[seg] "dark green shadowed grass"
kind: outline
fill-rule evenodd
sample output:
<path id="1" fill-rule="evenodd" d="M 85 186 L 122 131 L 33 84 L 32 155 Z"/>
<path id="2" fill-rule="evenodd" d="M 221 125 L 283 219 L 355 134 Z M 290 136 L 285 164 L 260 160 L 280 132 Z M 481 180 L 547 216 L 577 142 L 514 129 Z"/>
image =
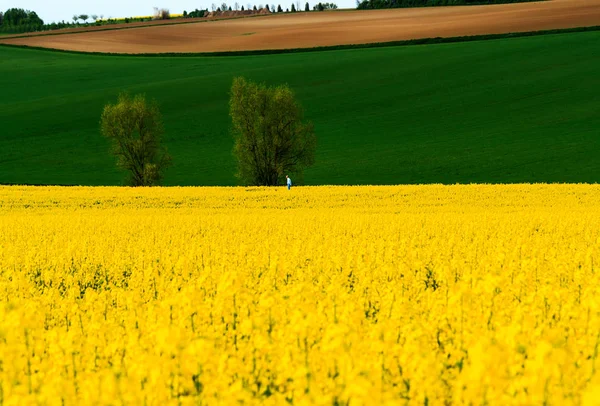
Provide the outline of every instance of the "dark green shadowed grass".
<path id="1" fill-rule="evenodd" d="M 316 165 L 305 173 L 306 184 L 362 184 L 507 182 L 596 182 L 600 175 L 600 31 L 474 42 L 240 57 L 120 57 L 88 55 L 0 47 L 0 183 L 112 185 L 121 184 L 122 174 L 117 172 L 107 143 L 99 134 L 99 119 L 104 104 L 115 101 L 119 91 L 141 92 L 159 101 L 166 128 L 165 142 L 173 158 L 173 167 L 166 172 L 165 185 L 232 185 L 236 183 L 228 113 L 228 93 L 232 78 L 237 75 L 272 84 L 287 83 L 293 88 L 315 126 L 318 139 Z"/>

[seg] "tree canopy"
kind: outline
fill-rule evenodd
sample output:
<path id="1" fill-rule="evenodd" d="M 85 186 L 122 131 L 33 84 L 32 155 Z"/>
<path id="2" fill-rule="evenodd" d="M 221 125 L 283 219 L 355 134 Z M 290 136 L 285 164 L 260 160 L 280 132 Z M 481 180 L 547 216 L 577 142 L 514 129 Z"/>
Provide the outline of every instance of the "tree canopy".
<path id="1" fill-rule="evenodd" d="M 19 26 L 20 25 L 31 25 L 35 26 L 44 24 L 43 20 L 33 11 L 26 10 L 19 8 L 11 8 L 6 11 L 1 19 L 0 19 L 3 25 Z"/>
<path id="2" fill-rule="evenodd" d="M 268 87 L 264 84 L 258 84 L 239 77 L 234 79 L 231 90 L 230 107 L 230 115 L 232 119 L 232 129 L 235 139 L 234 154 L 238 162 L 238 177 L 242 184 L 249 185 L 271 186 L 283 183 L 285 176 L 289 174 L 296 180 L 302 180 L 303 169 L 313 164 L 316 147 L 316 140 L 312 123 L 303 121 L 303 112 L 292 91 L 287 85 Z"/>
<path id="3" fill-rule="evenodd" d="M 319 3 L 313 6 L 313 10 L 318 11 L 330 10 L 334 10 L 338 8 L 336 4 L 334 3 L 323 3 L 319 2 Z"/>
<path id="4" fill-rule="evenodd" d="M 172 159 L 161 144 L 161 138 L 164 131 L 162 122 L 162 118 L 156 102 L 147 102 L 144 95 L 137 95 L 132 98 L 126 93 L 121 93 L 116 104 L 107 104 L 104 108 L 101 118 L 101 133 L 112 142 L 114 154 L 118 157 L 118 166 L 130 173 L 128 184 L 132 186 L 151 186 L 159 183 L 163 176 L 164 169 L 170 165 Z"/>

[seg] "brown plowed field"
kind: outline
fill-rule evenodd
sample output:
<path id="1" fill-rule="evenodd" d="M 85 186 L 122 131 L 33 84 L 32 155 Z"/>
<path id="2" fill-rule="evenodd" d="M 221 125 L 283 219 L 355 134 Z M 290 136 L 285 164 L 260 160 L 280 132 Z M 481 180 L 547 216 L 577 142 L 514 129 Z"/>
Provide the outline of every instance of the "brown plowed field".
<path id="1" fill-rule="evenodd" d="M 123 30 L 8 39 L 0 41 L 7 43 L 69 50 L 120 53 L 211 52 L 222 51 L 299 48 L 345 44 L 371 43 L 420 38 L 505 33 L 600 25 L 600 0 L 555 0 L 544 2 L 478 6 L 461 6 L 403 9 L 356 11 L 317 12 L 276 15 L 180 25 L 156 26 Z"/>

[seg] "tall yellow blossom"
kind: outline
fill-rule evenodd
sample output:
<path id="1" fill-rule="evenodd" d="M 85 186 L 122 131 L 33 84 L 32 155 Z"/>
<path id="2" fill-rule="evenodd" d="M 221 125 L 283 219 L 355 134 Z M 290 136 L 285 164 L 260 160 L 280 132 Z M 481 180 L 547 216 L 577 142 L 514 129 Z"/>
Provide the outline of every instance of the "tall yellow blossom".
<path id="1" fill-rule="evenodd" d="M 600 187 L 595 185 L 433 185 L 386 187 L 223 188 L 102 188 L 0 187 L 0 405 L 55 404 L 139 405 L 260 403 L 269 405 L 290 404 L 502 404 L 597 404 L 600 391 Z"/>

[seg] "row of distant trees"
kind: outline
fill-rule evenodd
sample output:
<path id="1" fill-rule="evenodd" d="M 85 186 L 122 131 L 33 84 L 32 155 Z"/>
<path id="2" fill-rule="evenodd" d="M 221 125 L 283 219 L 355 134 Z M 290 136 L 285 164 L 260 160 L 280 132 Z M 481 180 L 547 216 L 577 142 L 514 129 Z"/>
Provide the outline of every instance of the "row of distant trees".
<path id="1" fill-rule="evenodd" d="M 248 185 L 270 186 L 282 184 L 288 174 L 297 181 L 302 179 L 303 170 L 314 163 L 316 139 L 312 123 L 304 120 L 302 108 L 295 98 L 293 91 L 286 85 L 271 87 L 239 77 L 233 80 L 229 102 L 232 131 L 235 140 L 234 155 L 237 161 L 237 175 L 241 184 Z M 104 107 L 100 122 L 101 133 L 110 141 L 119 168 L 127 173 L 127 184 L 131 186 L 151 186 L 160 184 L 166 169 L 172 165 L 172 158 L 162 144 L 164 128 L 161 114 L 156 101 L 147 101 L 144 95 L 131 96 L 123 92 L 115 104 L 109 103 Z"/>
<path id="2" fill-rule="evenodd" d="M 0 33 L 17 33 L 29 31 L 29 30 L 36 31 L 40 29 L 44 26 L 43 20 L 33 11 L 16 8 L 12 8 L 4 12 L 0 12 Z"/>
<path id="3" fill-rule="evenodd" d="M 44 21 L 33 11 L 17 8 L 12 8 L 4 12 L 0 12 L 0 33 L 10 34 L 40 31 L 46 31 L 73 27 L 78 25 L 80 20 L 85 24 L 90 18 L 95 21 L 104 16 L 82 14 L 73 16 L 73 23 L 63 21 L 61 22 L 55 22 L 48 24 L 44 24 Z"/>
<path id="4" fill-rule="evenodd" d="M 127 17 L 123 19 L 119 20 L 110 18 L 104 21 L 104 15 L 100 15 L 94 14 L 90 15 L 86 14 L 74 15 L 72 18 L 75 24 L 79 24 L 79 19 L 85 24 L 87 24 L 87 21 L 91 18 L 96 24 L 101 23 L 106 24 L 115 23 L 121 21 L 125 21 L 127 24 L 131 21 L 160 20 L 171 19 L 171 17 L 169 9 L 155 7 L 153 17 L 145 18 L 139 18 Z"/>
<path id="5" fill-rule="evenodd" d="M 184 10 L 183 13 L 183 17 L 186 18 L 199 18 L 204 17 L 204 16 L 208 11 L 207 9 L 203 10 L 195 9 L 195 10 L 188 13 L 188 12 Z"/>
<path id="6" fill-rule="evenodd" d="M 11 34 L 30 32 L 54 30 L 68 28 L 77 27 L 81 24 L 87 25 L 91 23 L 96 25 L 115 24 L 121 22 L 129 23 L 135 21 L 142 21 L 154 19 L 167 19 L 171 18 L 168 9 L 161 9 L 155 8 L 154 18 L 126 18 L 118 20 L 110 18 L 104 20 L 104 15 L 92 14 L 75 14 L 72 18 L 72 22 L 63 21 L 47 24 L 33 11 L 16 8 L 12 8 L 4 12 L 0 12 L 0 33 Z M 259 4 L 258 6 L 248 3 L 246 8 L 237 2 L 232 7 L 223 2 L 219 7 L 214 2 L 211 7 L 213 11 L 254 10 L 256 11 L 267 7 L 271 12 L 293 12 L 300 11 L 300 1 L 297 1 L 291 4 L 291 8 L 283 9 L 281 5 L 267 5 Z M 183 17 L 188 18 L 200 18 L 204 16 L 208 10 L 201 10 L 197 9 L 191 12 L 183 11 Z M 318 11 L 337 9 L 337 5 L 333 3 L 318 3 L 313 6 L 313 10 Z M 305 2 L 304 11 L 310 11 L 310 6 L 308 2 Z M 364 0 L 367 1 L 382 1 L 380 0 Z"/>
<path id="7" fill-rule="evenodd" d="M 114 24 L 121 22 L 143 21 L 155 19 L 170 19 L 170 13 L 168 9 L 162 8 L 155 8 L 154 16 L 149 18 L 125 18 L 120 20 L 109 18 L 105 20 L 104 15 L 92 14 L 75 14 L 72 18 L 72 22 L 61 21 L 48 24 L 44 24 L 44 21 L 35 12 L 18 8 L 12 8 L 4 12 L 0 12 L 0 33 L 10 34 L 41 31 L 45 31 L 69 28 L 80 26 L 80 24 L 88 25 L 91 19 L 95 25 Z"/>
<path id="8" fill-rule="evenodd" d="M 76 23 L 80 20 L 85 24 L 87 24 L 87 20 L 91 18 L 95 22 L 99 19 L 103 19 L 103 15 L 98 16 L 100 15 L 93 14 L 93 15 L 82 14 L 80 15 L 74 15 L 72 18 L 75 23 Z"/>
<path id="9" fill-rule="evenodd" d="M 270 5 L 266 4 L 253 5 L 249 3 L 245 7 L 238 2 L 234 3 L 234 5 L 229 5 L 224 2 L 220 5 L 212 2 L 211 9 L 213 12 L 232 11 L 239 11 L 252 10 L 257 11 L 265 8 L 269 9 L 272 13 L 279 12 L 277 13 L 286 12 L 294 12 L 301 11 L 301 4 L 299 0 L 294 3 L 292 3 L 290 8 L 283 9 L 281 5 L 275 6 L 274 4 Z M 318 3 L 313 6 L 313 11 L 320 11 L 338 9 L 337 5 L 333 3 Z M 186 11 L 183 12 L 183 17 L 192 18 L 202 17 L 207 10 L 200 10 L 196 9 L 195 11 L 189 13 Z M 308 12 L 312 9 L 307 1 L 304 6 L 304 11 Z"/>

